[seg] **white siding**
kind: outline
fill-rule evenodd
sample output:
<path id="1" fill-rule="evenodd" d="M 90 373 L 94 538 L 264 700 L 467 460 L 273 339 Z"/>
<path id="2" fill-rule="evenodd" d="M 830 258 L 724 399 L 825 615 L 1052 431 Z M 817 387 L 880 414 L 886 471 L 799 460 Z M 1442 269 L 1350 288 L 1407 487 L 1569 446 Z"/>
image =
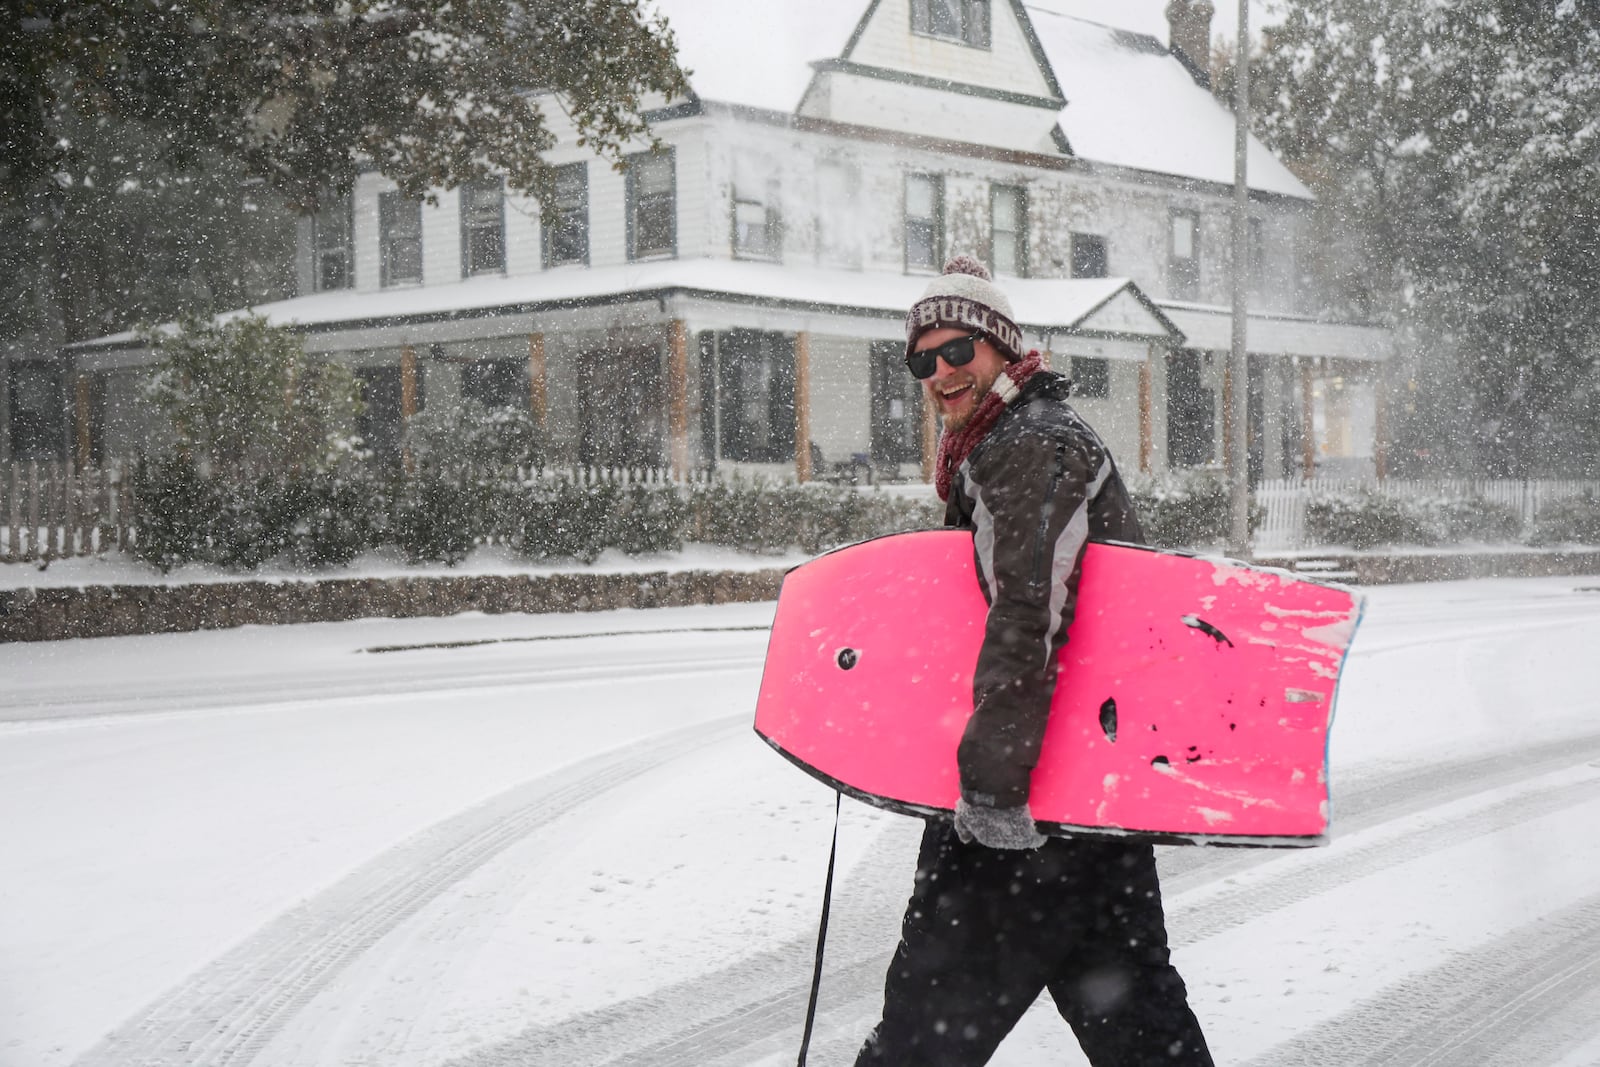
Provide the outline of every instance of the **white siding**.
<path id="1" fill-rule="evenodd" d="M 380 191 L 394 188 L 393 183 L 375 174 L 366 174 L 358 178 L 353 193 L 353 228 L 355 289 L 363 291 L 380 289 L 379 213 L 378 198 Z"/>
<path id="2" fill-rule="evenodd" d="M 534 198 L 507 191 L 505 208 L 506 258 L 507 274 L 522 275 L 536 273 L 542 268 L 542 255 L 539 204 Z"/>
<path id="3" fill-rule="evenodd" d="M 460 190 L 434 189 L 433 194 L 438 200 L 437 205 L 424 204 L 422 210 L 422 248 L 424 284 L 431 285 L 460 281 L 462 277 L 460 231 Z"/>

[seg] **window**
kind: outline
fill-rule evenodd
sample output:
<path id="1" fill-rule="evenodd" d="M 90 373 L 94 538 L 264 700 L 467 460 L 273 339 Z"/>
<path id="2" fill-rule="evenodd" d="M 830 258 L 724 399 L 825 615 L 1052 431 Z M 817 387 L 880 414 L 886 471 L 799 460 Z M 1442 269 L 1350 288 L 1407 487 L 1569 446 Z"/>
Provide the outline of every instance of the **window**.
<path id="1" fill-rule="evenodd" d="M 1199 218 L 1198 211 L 1174 208 L 1170 216 L 1169 279 L 1169 292 L 1172 299 L 1191 300 L 1198 297 L 1200 277 Z"/>
<path id="2" fill-rule="evenodd" d="M 502 358 L 471 361 L 461 366 L 461 393 L 464 399 L 473 401 L 490 410 L 510 408 L 526 409 L 530 402 L 527 361 L 518 359 Z"/>
<path id="3" fill-rule="evenodd" d="M 578 354 L 576 383 L 580 397 L 603 397 L 605 401 L 580 404 L 578 414 L 578 462 L 594 466 L 659 468 L 665 464 L 667 433 L 667 410 L 662 347 L 657 345 L 610 345 Z"/>
<path id="4" fill-rule="evenodd" d="M 1073 356 L 1071 366 L 1072 395 L 1079 398 L 1092 399 L 1105 399 L 1110 397 L 1110 376 L 1109 361 L 1103 358 Z"/>
<path id="5" fill-rule="evenodd" d="M 740 161 L 735 168 L 732 211 L 732 237 L 734 254 L 738 257 L 777 260 L 782 256 L 782 228 L 778 181 L 764 175 L 759 168 L 746 161 Z"/>
<path id="6" fill-rule="evenodd" d="M 874 463 L 919 463 L 922 458 L 922 387 L 906 370 L 904 360 L 905 345 L 898 341 L 875 341 L 870 348 L 870 375 L 871 457 Z"/>
<path id="7" fill-rule="evenodd" d="M 502 184 L 498 179 L 463 184 L 460 191 L 462 243 L 462 270 L 464 278 L 478 274 L 504 272 L 506 262 L 504 200 Z"/>
<path id="8" fill-rule="evenodd" d="M 575 163 L 554 168 L 554 190 L 551 202 L 545 205 L 543 232 L 543 263 L 546 268 L 572 263 L 587 264 L 589 257 L 589 214 L 586 163 Z"/>
<path id="9" fill-rule="evenodd" d="M 832 160 L 819 163 L 817 170 L 817 259 L 824 265 L 860 268 L 862 264 L 862 235 L 864 227 L 859 216 L 861 196 L 859 171 L 852 165 Z"/>
<path id="10" fill-rule="evenodd" d="M 1101 236 L 1077 233 L 1072 233 L 1070 240 L 1071 278 L 1105 278 L 1108 273 L 1108 262 L 1105 238 Z"/>
<path id="11" fill-rule="evenodd" d="M 702 353 L 706 355 L 709 341 L 711 373 L 702 377 L 702 410 L 713 412 L 717 458 L 736 462 L 789 463 L 795 459 L 796 390 L 793 337 L 787 334 L 749 330 L 733 330 L 702 338 Z"/>
<path id="12" fill-rule="evenodd" d="M 1169 463 L 1175 467 L 1190 467 L 1210 464 L 1216 453 L 1215 426 L 1216 399 L 1213 390 L 1205 386 L 1200 353 L 1190 350 L 1180 350 L 1169 355 L 1167 364 L 1168 392 L 1167 443 Z"/>
<path id="13" fill-rule="evenodd" d="M 312 285 L 314 291 L 336 290 L 351 287 L 353 279 L 351 247 L 352 241 L 352 214 L 350 196 L 341 196 L 333 199 L 311 217 L 313 258 Z"/>
<path id="14" fill-rule="evenodd" d="M 675 173 L 674 156 L 671 148 L 660 152 L 635 155 L 628 158 L 626 178 L 628 211 L 627 220 L 628 257 L 633 260 L 676 255 Z"/>
<path id="15" fill-rule="evenodd" d="M 357 420 L 357 431 L 365 446 L 379 463 L 387 465 L 398 464 L 401 458 L 404 421 L 402 410 L 402 371 L 397 365 L 375 365 L 357 368 L 355 373 L 365 407 Z M 419 367 L 417 383 L 419 411 L 423 384 L 423 368 Z"/>
<path id="16" fill-rule="evenodd" d="M 408 197 L 397 191 L 383 192 L 379 197 L 381 285 L 385 287 L 420 283 L 422 278 L 421 217 L 422 201 Z"/>
<path id="17" fill-rule="evenodd" d="M 906 177 L 904 218 L 905 238 L 905 263 L 907 271 L 937 271 L 942 265 L 942 250 L 943 182 L 941 176 L 912 173 Z"/>
<path id="18" fill-rule="evenodd" d="M 14 361 L 8 365 L 7 381 L 10 410 L 10 451 L 13 461 L 53 459 L 61 458 L 65 440 L 65 398 L 62 375 L 54 365 L 41 361 Z"/>
<path id="19" fill-rule="evenodd" d="M 950 40 L 975 48 L 988 48 L 990 44 L 990 0 L 911 0 L 911 28 L 913 33 Z"/>
<path id="20" fill-rule="evenodd" d="M 1022 277 L 1027 275 L 1026 191 L 1023 187 L 996 185 L 990 189 L 992 256 L 993 273 Z"/>

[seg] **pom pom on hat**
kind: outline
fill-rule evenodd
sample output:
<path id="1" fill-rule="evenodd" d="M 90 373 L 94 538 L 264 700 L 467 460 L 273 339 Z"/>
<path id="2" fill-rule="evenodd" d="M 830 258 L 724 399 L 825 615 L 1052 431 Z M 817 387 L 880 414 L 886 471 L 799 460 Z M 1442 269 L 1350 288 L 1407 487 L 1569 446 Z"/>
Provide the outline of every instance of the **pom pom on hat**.
<path id="1" fill-rule="evenodd" d="M 941 273 L 944 275 L 965 274 L 976 277 L 986 282 L 992 282 L 992 277 L 988 269 L 977 259 L 967 253 L 960 253 L 950 258 L 945 264 Z"/>
<path id="2" fill-rule="evenodd" d="M 1008 361 L 1017 362 L 1024 356 L 1022 331 L 1015 325 L 1010 301 L 993 283 L 990 273 L 979 260 L 967 253 L 952 256 L 944 266 L 943 273 L 928 284 L 921 299 L 910 309 L 907 318 L 907 354 L 911 352 L 919 335 L 930 330 L 945 327 L 968 329 L 983 333 Z"/>

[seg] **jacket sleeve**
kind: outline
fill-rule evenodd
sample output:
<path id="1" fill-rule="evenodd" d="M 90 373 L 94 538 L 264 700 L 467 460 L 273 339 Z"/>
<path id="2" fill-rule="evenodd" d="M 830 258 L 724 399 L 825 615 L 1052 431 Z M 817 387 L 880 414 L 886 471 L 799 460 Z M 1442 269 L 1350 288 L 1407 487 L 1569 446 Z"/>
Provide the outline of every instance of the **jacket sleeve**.
<path id="1" fill-rule="evenodd" d="M 962 792 L 969 803 L 1006 807 L 1026 803 L 1057 679 L 1057 660 L 1074 615 L 1080 566 L 1089 531 L 1089 505 L 1111 472 L 1111 461 L 1098 450 L 1030 434 L 966 468 L 965 487 L 974 504 L 973 519 L 977 569 L 990 606 L 974 679 L 974 711 L 957 752 Z"/>

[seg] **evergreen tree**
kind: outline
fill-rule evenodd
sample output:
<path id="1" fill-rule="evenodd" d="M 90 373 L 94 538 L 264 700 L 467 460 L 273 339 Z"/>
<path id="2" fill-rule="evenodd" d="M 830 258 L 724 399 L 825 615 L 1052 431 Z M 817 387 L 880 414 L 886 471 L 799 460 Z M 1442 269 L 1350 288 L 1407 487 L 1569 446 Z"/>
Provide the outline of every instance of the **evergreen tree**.
<path id="1" fill-rule="evenodd" d="M 1451 450 L 1456 431 L 1467 429 L 1485 470 L 1500 476 L 1600 471 L 1600 385 L 1596 369 L 1600 324 L 1591 311 L 1600 290 L 1600 187 L 1592 178 L 1600 110 L 1600 33 L 1583 3 L 1522 0 L 1315 0 L 1286 0 L 1284 20 L 1269 32 L 1259 66 L 1259 132 L 1317 192 L 1332 254 L 1321 264 L 1330 310 L 1390 320 L 1419 348 L 1410 376 L 1421 384 L 1398 428 L 1415 443 Z"/>

